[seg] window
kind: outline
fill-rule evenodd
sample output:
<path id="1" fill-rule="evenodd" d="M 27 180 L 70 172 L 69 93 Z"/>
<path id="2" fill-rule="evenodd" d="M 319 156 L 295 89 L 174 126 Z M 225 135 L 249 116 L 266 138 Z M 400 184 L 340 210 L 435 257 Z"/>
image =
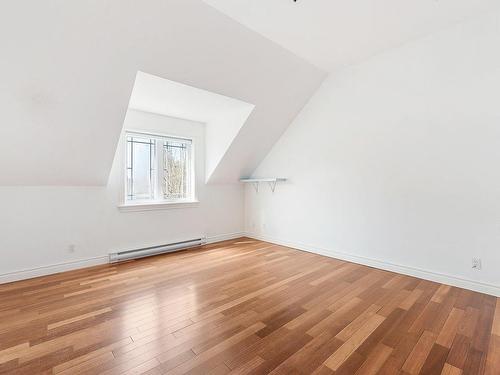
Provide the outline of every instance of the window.
<path id="1" fill-rule="evenodd" d="M 192 140 L 148 134 L 127 132 L 126 138 L 126 204 L 149 203 L 188 202 L 194 200 L 194 177 Z"/>

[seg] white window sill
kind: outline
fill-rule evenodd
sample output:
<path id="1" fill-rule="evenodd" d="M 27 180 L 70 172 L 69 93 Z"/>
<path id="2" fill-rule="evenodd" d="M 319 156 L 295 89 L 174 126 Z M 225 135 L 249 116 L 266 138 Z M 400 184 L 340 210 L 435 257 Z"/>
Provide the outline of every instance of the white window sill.
<path id="1" fill-rule="evenodd" d="M 152 202 L 143 202 L 127 203 L 119 205 L 118 208 L 121 212 L 136 212 L 140 211 L 163 210 L 172 209 L 191 208 L 199 206 L 199 201 L 195 200 L 191 200 L 189 201 L 176 201 L 170 202 L 166 201 Z"/>

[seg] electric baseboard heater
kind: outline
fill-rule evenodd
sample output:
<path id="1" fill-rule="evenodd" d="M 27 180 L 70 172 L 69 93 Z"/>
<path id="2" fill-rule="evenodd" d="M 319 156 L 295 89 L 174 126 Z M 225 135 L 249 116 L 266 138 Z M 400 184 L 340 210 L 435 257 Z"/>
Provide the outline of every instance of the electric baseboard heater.
<path id="1" fill-rule="evenodd" d="M 206 244 L 206 238 L 198 238 L 195 239 L 179 242 L 156 246 L 138 249 L 119 252 L 109 254 L 109 262 L 114 263 L 128 260 L 141 258 L 167 253 L 173 252 L 199 246 Z"/>

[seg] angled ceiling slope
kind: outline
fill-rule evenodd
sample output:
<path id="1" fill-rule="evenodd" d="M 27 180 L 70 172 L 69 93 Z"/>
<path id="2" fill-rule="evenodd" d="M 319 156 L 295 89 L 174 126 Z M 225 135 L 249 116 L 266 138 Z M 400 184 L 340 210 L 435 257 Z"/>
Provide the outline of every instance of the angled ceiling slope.
<path id="1" fill-rule="evenodd" d="M 251 173 L 323 80 L 325 74 L 302 59 L 238 23 L 200 0 L 95 0 L 77 1 L 55 0 L 5 0 L 0 4 L 0 43 L 2 47 L 0 63 L 0 136 L 3 142 L 0 151 L 0 185 L 106 185 L 137 71 L 141 71 L 254 104 L 255 108 L 239 133 L 213 171 L 211 180 L 215 182 L 235 181 L 240 175 Z"/>
<path id="2" fill-rule="evenodd" d="M 176 82 L 138 71 L 128 108 L 142 111 L 201 122 L 206 124 L 205 135 L 206 168 L 205 172 L 206 182 L 211 182 L 211 177 L 227 151 L 241 130 L 255 106 L 245 102 Z"/>
<path id="3" fill-rule="evenodd" d="M 411 1 L 391 0 L 299 0 L 295 2 L 291 0 L 204 0 L 244 25 L 256 31 L 327 71 L 331 72 L 343 66 L 359 62 L 375 54 L 400 45 L 413 39 L 438 31 L 463 20 L 500 7 L 500 2 L 496 0 L 415 0 Z"/>

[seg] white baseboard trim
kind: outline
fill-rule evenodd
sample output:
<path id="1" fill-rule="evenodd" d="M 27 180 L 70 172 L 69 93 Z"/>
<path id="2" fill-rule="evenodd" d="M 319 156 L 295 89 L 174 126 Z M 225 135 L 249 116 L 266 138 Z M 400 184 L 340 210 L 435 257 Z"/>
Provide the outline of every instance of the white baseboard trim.
<path id="1" fill-rule="evenodd" d="M 72 270 L 94 266 L 108 263 L 109 257 L 107 256 L 102 256 L 79 260 L 61 263 L 16 271 L 0 275 L 0 284 L 43 276 L 49 275 Z"/>
<path id="2" fill-rule="evenodd" d="M 67 271 L 105 264 L 109 263 L 109 255 L 100 256 L 86 259 L 60 263 L 28 269 L 2 274 L 0 274 L 0 284 L 6 283 L 54 274 Z M 206 243 L 208 244 L 244 237 L 244 232 L 233 233 L 210 236 L 206 238 Z"/>
<path id="3" fill-rule="evenodd" d="M 500 297 L 500 286 L 480 282 L 472 280 L 412 267 L 392 263 L 379 260 L 336 251 L 300 243 L 285 241 L 271 237 L 247 232 L 245 235 L 247 237 L 288 247 L 325 256 L 343 260 L 376 268 L 398 273 L 453 286 L 478 292 Z"/>
<path id="4" fill-rule="evenodd" d="M 223 241 L 230 240 L 246 236 L 244 232 L 234 232 L 236 233 L 222 234 L 223 235 L 207 236 L 206 239 L 206 244 L 210 244 Z"/>

